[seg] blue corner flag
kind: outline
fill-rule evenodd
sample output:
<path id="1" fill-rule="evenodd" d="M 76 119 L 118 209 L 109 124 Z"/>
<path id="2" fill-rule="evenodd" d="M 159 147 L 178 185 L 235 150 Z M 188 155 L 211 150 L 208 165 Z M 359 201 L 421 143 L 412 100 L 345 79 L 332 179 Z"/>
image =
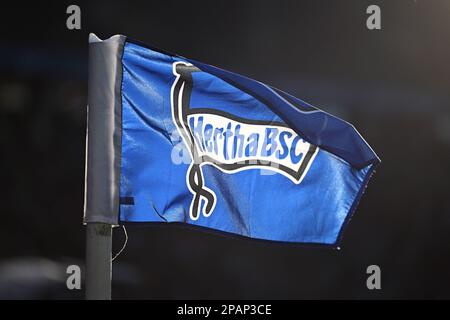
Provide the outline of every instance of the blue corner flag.
<path id="1" fill-rule="evenodd" d="M 85 221 L 118 224 L 133 222 L 179 222 L 258 239 L 338 246 L 342 231 L 353 213 L 374 169 L 379 162 L 379 158 L 352 125 L 284 92 L 252 79 L 183 57 L 147 47 L 123 36 L 115 36 L 103 42 L 91 34 L 90 56 L 88 139 Z"/>

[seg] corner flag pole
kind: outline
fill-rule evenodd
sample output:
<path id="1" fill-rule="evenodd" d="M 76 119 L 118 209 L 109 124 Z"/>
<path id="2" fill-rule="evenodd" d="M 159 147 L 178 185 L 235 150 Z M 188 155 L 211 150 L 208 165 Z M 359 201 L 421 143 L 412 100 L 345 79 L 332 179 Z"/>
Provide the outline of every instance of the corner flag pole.
<path id="1" fill-rule="evenodd" d="M 112 263 L 112 227 L 119 225 L 119 204 L 121 144 L 121 88 L 122 66 L 121 59 L 125 41 L 125 36 L 117 35 L 105 40 L 101 40 L 93 34 L 89 34 L 89 66 L 86 155 L 85 200 L 84 217 L 83 221 L 86 226 L 86 270 L 85 286 L 86 300 L 111 300 Z"/>
<path id="2" fill-rule="evenodd" d="M 86 234 L 86 286 L 85 290 L 87 300 L 110 300 L 111 298 L 112 261 L 112 256 L 111 252 L 112 248 L 112 226 L 104 223 L 87 223 Z"/>

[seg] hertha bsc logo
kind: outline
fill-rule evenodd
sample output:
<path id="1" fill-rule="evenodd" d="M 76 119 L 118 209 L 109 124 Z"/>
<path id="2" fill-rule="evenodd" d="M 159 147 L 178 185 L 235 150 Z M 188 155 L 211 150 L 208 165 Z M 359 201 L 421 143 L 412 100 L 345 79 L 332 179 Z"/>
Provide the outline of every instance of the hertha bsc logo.
<path id="1" fill-rule="evenodd" d="M 283 175 L 296 184 L 300 184 L 310 167 L 319 149 L 315 146 L 303 140 L 297 133 L 282 122 L 243 119 L 228 113 L 210 108 L 191 108 L 190 103 L 193 84 L 192 73 L 202 71 L 191 64 L 184 62 L 174 62 L 173 67 L 173 73 L 176 77 L 171 89 L 171 100 L 173 120 L 180 134 L 190 153 L 192 161 L 186 175 L 187 185 L 193 197 L 190 208 L 190 217 L 193 221 L 198 219 L 201 211 L 205 217 L 210 216 L 216 204 L 216 195 L 212 190 L 206 187 L 201 167 L 209 163 L 225 173 L 231 174 L 238 171 L 254 169 L 267 169 Z"/>

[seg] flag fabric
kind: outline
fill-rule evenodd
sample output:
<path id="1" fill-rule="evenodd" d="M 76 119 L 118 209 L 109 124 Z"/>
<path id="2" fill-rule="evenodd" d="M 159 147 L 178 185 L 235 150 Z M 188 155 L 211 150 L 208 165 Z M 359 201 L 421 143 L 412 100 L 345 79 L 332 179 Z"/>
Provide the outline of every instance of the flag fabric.
<path id="1" fill-rule="evenodd" d="M 234 73 L 141 44 L 122 36 L 116 36 L 104 41 L 90 35 L 90 52 L 86 181 L 85 222 L 100 222 L 112 224 L 154 222 L 177 222 L 258 239 L 337 246 L 345 228 L 379 160 L 377 156 L 352 125 L 278 89 Z"/>

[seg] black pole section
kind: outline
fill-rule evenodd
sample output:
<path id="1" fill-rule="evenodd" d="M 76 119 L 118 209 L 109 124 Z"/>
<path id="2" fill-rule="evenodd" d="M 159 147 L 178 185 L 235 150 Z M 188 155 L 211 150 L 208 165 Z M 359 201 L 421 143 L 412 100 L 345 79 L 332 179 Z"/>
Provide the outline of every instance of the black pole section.
<path id="1" fill-rule="evenodd" d="M 86 236 L 86 300 L 111 300 L 112 257 L 111 255 L 112 241 L 112 225 L 101 223 L 87 223 Z"/>

